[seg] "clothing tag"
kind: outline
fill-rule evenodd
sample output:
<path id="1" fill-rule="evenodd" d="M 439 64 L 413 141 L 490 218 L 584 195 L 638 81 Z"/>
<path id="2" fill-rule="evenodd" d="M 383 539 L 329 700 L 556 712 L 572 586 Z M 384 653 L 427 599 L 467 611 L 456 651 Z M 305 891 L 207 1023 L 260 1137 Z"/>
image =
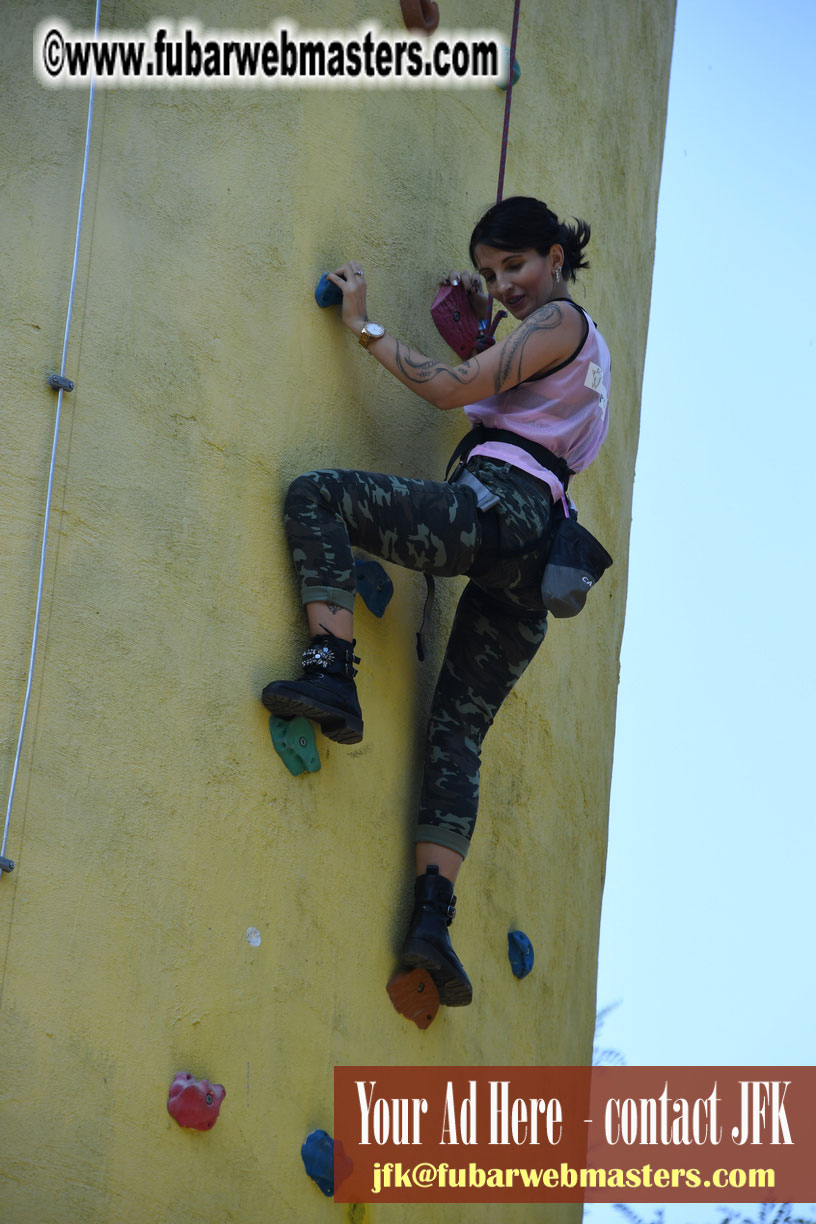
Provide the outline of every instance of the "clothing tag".
<path id="1" fill-rule="evenodd" d="M 602 417 L 605 417 L 607 405 L 607 393 L 603 383 L 603 372 L 601 367 L 596 363 L 590 361 L 585 382 L 585 386 L 598 393 L 602 413 Z"/>
<path id="2" fill-rule="evenodd" d="M 600 366 L 590 361 L 587 374 L 584 385 L 597 392 L 602 386 L 603 372 Z"/>

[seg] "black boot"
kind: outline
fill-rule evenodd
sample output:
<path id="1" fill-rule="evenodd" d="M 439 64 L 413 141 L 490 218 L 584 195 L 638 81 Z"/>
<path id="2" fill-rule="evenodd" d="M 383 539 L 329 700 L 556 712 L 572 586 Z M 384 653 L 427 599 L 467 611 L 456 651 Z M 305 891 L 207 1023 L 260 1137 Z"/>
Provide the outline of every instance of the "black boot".
<path id="1" fill-rule="evenodd" d="M 356 671 L 353 665 L 360 660 L 353 653 L 354 642 L 349 643 L 330 634 L 314 636 L 311 644 L 302 654 L 303 679 L 293 681 L 276 681 L 267 685 L 262 694 L 262 702 L 270 712 L 284 718 L 302 716 L 313 720 L 319 724 L 324 735 L 337 742 L 347 744 L 360 742 L 363 737 L 363 722 L 354 679 Z"/>
<path id="2" fill-rule="evenodd" d="M 428 867 L 425 874 L 417 878 L 415 886 L 415 902 L 409 930 L 401 954 L 401 964 L 410 967 L 421 967 L 429 972 L 439 990 L 440 1002 L 448 1006 L 464 1006 L 472 1002 L 472 987 L 465 971 L 451 945 L 448 930 L 455 914 L 455 899 L 452 882 L 440 875 L 438 867 L 433 865 Z"/>

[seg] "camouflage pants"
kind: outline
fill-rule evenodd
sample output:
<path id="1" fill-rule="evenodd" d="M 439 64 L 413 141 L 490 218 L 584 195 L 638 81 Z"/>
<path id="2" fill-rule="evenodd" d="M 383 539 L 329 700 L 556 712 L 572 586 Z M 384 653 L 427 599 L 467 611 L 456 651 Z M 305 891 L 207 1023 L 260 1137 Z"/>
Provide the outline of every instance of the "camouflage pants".
<path id="1" fill-rule="evenodd" d="M 549 487 L 511 465 L 476 457 L 467 468 L 501 498 L 494 512 L 496 530 L 488 530 L 472 490 L 466 486 L 358 471 L 326 470 L 309 473 L 294 480 L 285 503 L 285 530 L 300 582 L 302 602 L 322 601 L 353 610 L 355 586 L 352 546 L 407 568 L 440 576 L 467 575 L 471 578 L 459 601 L 430 713 L 416 840 L 434 842 L 466 855 L 477 815 L 481 745 L 496 713 L 544 639 L 548 622 L 539 593 L 544 547 L 552 519 Z"/>

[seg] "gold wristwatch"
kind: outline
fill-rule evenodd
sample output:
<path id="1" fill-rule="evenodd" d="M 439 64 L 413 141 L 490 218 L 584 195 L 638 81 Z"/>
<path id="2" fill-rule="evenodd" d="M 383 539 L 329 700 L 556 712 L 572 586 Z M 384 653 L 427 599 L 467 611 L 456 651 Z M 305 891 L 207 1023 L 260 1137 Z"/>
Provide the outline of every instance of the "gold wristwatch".
<path id="1" fill-rule="evenodd" d="M 385 335 L 385 328 L 381 325 L 377 323 L 367 321 L 363 326 L 362 330 L 359 337 L 359 342 L 367 351 L 371 343 L 381 338 Z"/>

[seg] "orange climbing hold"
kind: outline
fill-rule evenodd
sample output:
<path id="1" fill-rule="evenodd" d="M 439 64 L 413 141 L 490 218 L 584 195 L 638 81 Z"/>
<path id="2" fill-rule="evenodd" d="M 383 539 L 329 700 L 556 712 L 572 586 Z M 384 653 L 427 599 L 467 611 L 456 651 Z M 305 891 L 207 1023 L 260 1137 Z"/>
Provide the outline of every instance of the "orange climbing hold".
<path id="1" fill-rule="evenodd" d="M 434 1019 L 439 1008 L 439 995 L 437 987 L 427 970 L 420 968 L 398 970 L 388 982 L 387 991 L 397 1012 L 411 1020 L 421 1029 L 427 1029 Z"/>

